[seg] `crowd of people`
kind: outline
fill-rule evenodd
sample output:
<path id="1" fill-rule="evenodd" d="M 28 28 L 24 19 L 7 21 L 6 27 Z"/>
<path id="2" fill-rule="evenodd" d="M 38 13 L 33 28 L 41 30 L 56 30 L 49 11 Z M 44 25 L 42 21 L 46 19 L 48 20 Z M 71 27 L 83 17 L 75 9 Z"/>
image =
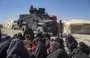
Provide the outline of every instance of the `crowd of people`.
<path id="1" fill-rule="evenodd" d="M 88 46 L 83 42 L 78 43 L 72 35 L 69 35 L 64 37 L 65 39 L 64 41 L 64 39 L 60 37 L 59 39 L 59 37 L 53 38 L 48 34 L 46 33 L 47 34 L 40 33 L 42 32 L 38 33 L 35 37 L 34 34 L 31 28 L 27 28 L 24 32 L 23 36 L 22 33 L 18 33 L 13 36 L 14 37 L 7 36 L 6 38 L 2 38 L 1 33 L 0 31 L 0 58 L 81 58 L 79 57 L 85 58 L 89 58 L 89 55 L 90 51 L 89 46 Z"/>

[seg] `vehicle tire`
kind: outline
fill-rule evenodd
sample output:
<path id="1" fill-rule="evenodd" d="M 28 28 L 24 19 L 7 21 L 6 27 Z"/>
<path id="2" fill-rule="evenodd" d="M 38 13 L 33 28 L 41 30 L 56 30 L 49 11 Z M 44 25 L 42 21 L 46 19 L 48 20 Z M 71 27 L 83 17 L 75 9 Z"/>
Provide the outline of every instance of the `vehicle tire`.
<path id="1" fill-rule="evenodd" d="M 24 25 L 22 28 L 22 31 L 25 31 L 26 29 L 26 27 Z"/>

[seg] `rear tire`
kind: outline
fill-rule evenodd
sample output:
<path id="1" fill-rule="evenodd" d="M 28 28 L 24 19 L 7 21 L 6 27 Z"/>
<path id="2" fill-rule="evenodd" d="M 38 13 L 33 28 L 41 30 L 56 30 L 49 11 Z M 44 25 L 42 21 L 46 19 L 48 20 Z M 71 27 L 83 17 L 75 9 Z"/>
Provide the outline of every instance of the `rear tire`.
<path id="1" fill-rule="evenodd" d="M 22 31 L 25 31 L 26 29 L 26 27 L 24 25 L 22 28 Z"/>

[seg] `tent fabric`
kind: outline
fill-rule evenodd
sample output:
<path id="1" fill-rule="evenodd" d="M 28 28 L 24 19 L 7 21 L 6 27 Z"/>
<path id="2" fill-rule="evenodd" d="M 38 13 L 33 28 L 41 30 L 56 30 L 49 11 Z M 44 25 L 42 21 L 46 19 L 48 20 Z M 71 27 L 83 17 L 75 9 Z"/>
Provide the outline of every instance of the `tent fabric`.
<path id="1" fill-rule="evenodd" d="M 90 21 L 88 20 L 71 20 L 66 22 L 65 21 L 65 25 L 76 24 L 90 24 Z"/>
<path id="2" fill-rule="evenodd" d="M 64 33 L 70 33 L 68 34 L 73 33 L 81 33 L 90 34 L 90 21 L 86 20 L 69 20 L 71 21 L 66 21 L 68 22 L 64 23 Z"/>

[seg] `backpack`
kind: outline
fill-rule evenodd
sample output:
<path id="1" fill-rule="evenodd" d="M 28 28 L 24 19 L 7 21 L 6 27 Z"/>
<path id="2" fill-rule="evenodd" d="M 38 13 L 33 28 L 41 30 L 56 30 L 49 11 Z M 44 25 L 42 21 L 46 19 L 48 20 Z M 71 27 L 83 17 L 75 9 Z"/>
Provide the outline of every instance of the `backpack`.
<path id="1" fill-rule="evenodd" d="M 89 56 L 81 51 L 82 50 L 77 50 L 77 52 L 71 57 L 74 58 L 89 58 Z"/>

